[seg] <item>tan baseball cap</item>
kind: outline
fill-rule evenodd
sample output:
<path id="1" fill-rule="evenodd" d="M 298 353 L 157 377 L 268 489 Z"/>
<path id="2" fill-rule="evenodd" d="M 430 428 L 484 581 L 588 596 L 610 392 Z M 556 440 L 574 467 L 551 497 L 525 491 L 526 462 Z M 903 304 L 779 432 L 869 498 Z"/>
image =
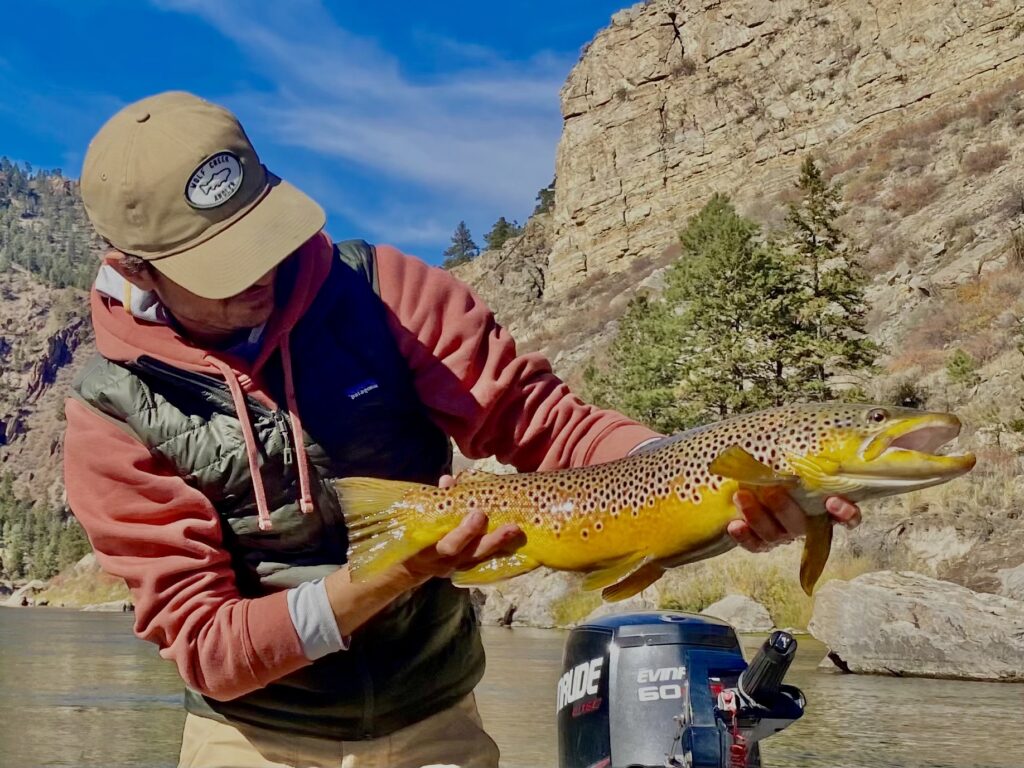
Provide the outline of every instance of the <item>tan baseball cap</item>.
<path id="1" fill-rule="evenodd" d="M 171 280 L 203 298 L 223 299 L 244 291 L 324 227 L 325 215 L 318 203 L 265 169 L 236 117 L 227 110 L 187 92 L 167 92 L 143 99 L 122 109 L 104 125 L 90 143 L 83 166 L 81 188 L 86 211 L 96 231 L 116 249 L 143 258 Z"/>

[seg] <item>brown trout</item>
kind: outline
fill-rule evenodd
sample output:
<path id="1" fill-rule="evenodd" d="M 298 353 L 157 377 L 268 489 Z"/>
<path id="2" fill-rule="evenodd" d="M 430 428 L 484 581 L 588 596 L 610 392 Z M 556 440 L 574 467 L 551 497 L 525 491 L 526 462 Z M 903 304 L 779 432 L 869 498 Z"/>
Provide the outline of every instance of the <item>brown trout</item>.
<path id="1" fill-rule="evenodd" d="M 667 569 L 720 554 L 736 545 L 725 529 L 738 514 L 732 499 L 736 490 L 783 486 L 806 514 L 807 530 L 800 570 L 801 586 L 810 595 L 829 557 L 833 530 L 823 504 L 825 497 L 838 494 L 854 502 L 935 486 L 970 471 L 976 462 L 973 454 L 941 455 L 936 452 L 960 433 L 960 421 L 951 414 L 864 405 L 830 403 L 787 406 L 736 417 L 679 434 L 653 451 L 590 467 L 507 475 L 463 473 L 452 488 L 366 478 L 346 478 L 336 482 L 350 535 L 349 564 L 353 580 L 365 579 L 434 544 L 475 507 L 489 514 L 489 530 L 509 522 L 521 527 L 526 540 L 515 553 L 492 559 L 452 577 L 458 585 L 488 584 L 531 571 L 539 566 L 586 573 L 583 589 L 602 589 L 604 600 L 623 600 L 655 582 Z"/>

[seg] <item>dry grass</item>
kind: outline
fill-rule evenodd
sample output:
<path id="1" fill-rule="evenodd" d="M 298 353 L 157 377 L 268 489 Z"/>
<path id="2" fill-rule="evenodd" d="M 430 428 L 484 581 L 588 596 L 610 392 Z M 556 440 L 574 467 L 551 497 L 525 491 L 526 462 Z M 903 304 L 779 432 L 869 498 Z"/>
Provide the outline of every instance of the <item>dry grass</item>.
<path id="1" fill-rule="evenodd" d="M 776 626 L 806 628 L 813 610 L 813 598 L 806 596 L 799 585 L 798 577 L 801 543 L 779 548 L 767 554 L 753 554 L 739 550 L 706 562 L 680 569 L 666 577 L 660 591 L 660 607 L 665 608 L 698 612 L 728 594 L 743 594 L 764 605 Z M 840 550 L 833 553 L 818 586 L 834 579 L 847 580 L 879 568 L 879 564 L 870 558 L 851 555 Z"/>
<path id="2" fill-rule="evenodd" d="M 953 482 L 895 497 L 892 501 L 894 513 L 908 516 L 918 514 L 934 508 L 946 511 L 953 519 L 961 515 L 986 515 L 1020 506 L 1022 498 L 1015 482 L 1019 475 L 1017 455 L 1005 449 L 989 446 L 975 450 L 978 460 L 977 466 L 970 474 Z"/>
<path id="3" fill-rule="evenodd" d="M 103 574 L 86 574 L 86 575 L 63 578 L 56 578 L 51 582 L 51 586 L 37 596 L 37 600 L 48 600 L 51 606 L 60 607 L 79 607 L 115 601 L 130 601 L 129 591 L 123 581 Z"/>
<path id="4" fill-rule="evenodd" d="M 1010 151 L 1006 144 L 999 143 L 986 144 L 973 151 L 966 153 L 962 161 L 962 166 L 965 171 L 973 175 L 982 175 L 990 172 L 1002 166 L 1010 157 Z"/>
<path id="5" fill-rule="evenodd" d="M 551 613 L 558 626 L 571 626 L 580 622 L 601 605 L 602 599 L 598 591 L 585 592 L 581 590 L 566 595 L 554 601 L 550 607 Z"/>
<path id="6" fill-rule="evenodd" d="M 1024 290 L 1024 271 L 1012 264 L 1007 267 L 990 271 L 949 293 L 935 298 L 919 308 L 911 325 L 912 329 L 897 346 L 898 352 L 886 366 L 891 373 L 898 373 L 916 370 L 922 373 L 933 372 L 944 365 L 947 348 L 954 343 L 966 351 L 980 363 L 984 364 L 1013 345 L 1011 330 L 998 327 L 997 319 L 1005 312 L 1019 306 Z"/>
<path id="7" fill-rule="evenodd" d="M 917 180 L 894 187 L 889 198 L 885 204 L 886 208 L 897 211 L 903 215 L 907 215 L 917 212 L 936 199 L 942 189 L 939 179 L 934 175 L 926 175 Z"/>

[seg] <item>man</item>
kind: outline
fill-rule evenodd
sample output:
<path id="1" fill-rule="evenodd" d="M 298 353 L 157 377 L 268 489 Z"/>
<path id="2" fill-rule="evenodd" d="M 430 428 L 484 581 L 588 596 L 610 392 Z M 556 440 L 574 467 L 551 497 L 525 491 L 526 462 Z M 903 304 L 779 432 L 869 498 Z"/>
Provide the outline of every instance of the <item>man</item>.
<path id="1" fill-rule="evenodd" d="M 67 405 L 66 478 L 69 503 L 87 532 L 104 569 L 127 580 L 136 606 L 136 634 L 159 645 L 162 656 L 175 662 L 187 686 L 181 766 L 496 766 L 498 750 L 482 728 L 472 693 L 485 663 L 476 622 L 466 594 L 445 579 L 452 571 L 515 548 L 523 534 L 512 526 L 487 532 L 486 510 L 475 512 L 439 543 L 365 584 L 348 580 L 343 512 L 327 481 L 343 475 L 367 475 L 435 483 L 450 471 L 450 437 L 470 458 L 493 455 L 526 471 L 610 461 L 659 436 L 633 421 L 579 402 L 537 355 L 517 356 L 512 340 L 470 290 L 451 276 L 385 246 L 330 242 L 320 206 L 264 168 L 233 114 L 187 93 L 164 93 L 125 107 L 102 128 L 88 148 L 81 189 L 90 220 L 111 246 L 90 298 L 99 356 L 81 376 Z M 756 550 L 802 533 L 802 514 L 783 495 L 764 508 L 749 495 L 736 500 L 743 517 L 729 528 L 740 544 Z M 829 505 L 837 520 L 856 522 L 857 508 L 836 498 Z"/>

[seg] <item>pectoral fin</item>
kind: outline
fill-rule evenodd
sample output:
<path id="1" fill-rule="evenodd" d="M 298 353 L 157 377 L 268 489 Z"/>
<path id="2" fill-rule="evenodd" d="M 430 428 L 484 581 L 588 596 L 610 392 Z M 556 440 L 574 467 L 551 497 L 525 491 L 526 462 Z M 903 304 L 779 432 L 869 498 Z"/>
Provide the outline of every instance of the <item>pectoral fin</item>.
<path id="1" fill-rule="evenodd" d="M 602 598 L 608 602 L 617 602 L 628 598 L 638 593 L 658 580 L 664 572 L 664 569 L 655 563 L 647 563 L 617 583 L 605 588 L 602 592 Z"/>
<path id="2" fill-rule="evenodd" d="M 615 561 L 603 568 L 587 574 L 581 585 L 583 590 L 592 590 L 601 589 L 621 581 L 650 560 L 650 556 L 640 552 L 630 554 Z"/>
<path id="3" fill-rule="evenodd" d="M 833 534 L 832 520 L 826 515 L 814 515 L 806 518 L 806 537 L 801 559 L 800 572 L 800 583 L 805 593 L 810 596 L 816 583 L 822 574 L 830 553 Z"/>
<path id="4" fill-rule="evenodd" d="M 788 463 L 804 480 L 806 485 L 809 489 L 816 490 L 828 495 L 848 493 L 859 488 L 860 484 L 839 474 L 841 467 L 839 463 L 823 457 L 814 457 L 800 456 L 789 454 L 787 458 Z"/>
<path id="5" fill-rule="evenodd" d="M 709 468 L 712 473 L 728 478 L 736 480 L 745 485 L 764 486 L 781 486 L 794 485 L 798 479 L 792 475 L 778 473 L 771 467 L 759 461 L 747 451 L 738 445 L 732 445 L 717 456 L 711 463 Z"/>
<path id="6" fill-rule="evenodd" d="M 484 562 L 470 569 L 456 572 L 452 575 L 451 580 L 456 586 L 466 586 L 490 584 L 532 571 L 540 565 L 539 561 L 520 553 L 516 553 L 509 555 L 495 558 Z"/>

